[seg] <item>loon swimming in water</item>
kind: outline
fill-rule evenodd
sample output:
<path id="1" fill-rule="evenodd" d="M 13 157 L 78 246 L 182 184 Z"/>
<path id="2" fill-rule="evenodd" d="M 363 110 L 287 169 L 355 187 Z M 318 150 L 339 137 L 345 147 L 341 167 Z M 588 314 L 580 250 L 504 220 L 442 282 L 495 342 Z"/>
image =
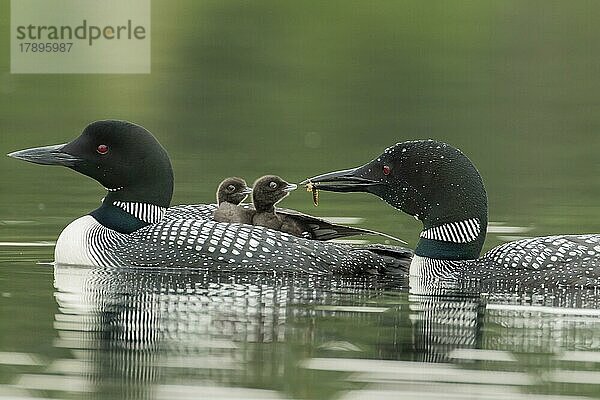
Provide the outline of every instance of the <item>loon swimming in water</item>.
<path id="1" fill-rule="evenodd" d="M 412 256 L 411 250 L 389 246 L 353 246 L 305 239 L 266 228 L 240 224 L 219 223 L 211 219 L 214 206 L 180 207 L 171 213 L 167 212 L 173 192 L 173 173 L 168 154 L 150 132 L 138 125 L 125 121 L 106 120 L 90 123 L 75 140 L 65 144 L 27 149 L 11 153 L 11 157 L 39 164 L 65 166 L 90 177 L 102 184 L 108 192 L 99 208 L 72 222 L 61 232 L 55 247 L 55 263 L 115 267 L 189 267 L 216 270 L 255 272 L 289 272 L 349 274 L 372 273 L 390 273 L 406 271 Z M 211 210 L 207 217 L 199 217 Z"/>
<path id="2" fill-rule="evenodd" d="M 230 177 L 222 181 L 218 187 L 217 192 L 217 201 L 218 207 L 213 214 L 213 219 L 218 222 L 241 223 L 252 224 L 253 210 L 240 206 L 240 203 L 252 192 L 252 188 L 248 187 L 246 183 L 242 178 L 234 177 Z"/>
<path id="3" fill-rule="evenodd" d="M 485 238 L 488 219 L 487 196 L 481 176 L 471 161 L 459 150 L 445 143 L 431 140 L 420 140 L 399 143 L 386 149 L 383 154 L 361 167 L 323 174 L 302 182 L 320 190 L 339 192 L 366 192 L 374 194 L 392 206 L 422 221 L 423 227 L 410 268 L 410 275 L 428 278 L 465 278 L 488 282 L 503 280 L 511 280 L 527 286 L 544 284 L 553 285 L 600 285 L 600 234 L 563 235 L 531 238 L 506 243 L 496 247 L 479 257 Z"/>

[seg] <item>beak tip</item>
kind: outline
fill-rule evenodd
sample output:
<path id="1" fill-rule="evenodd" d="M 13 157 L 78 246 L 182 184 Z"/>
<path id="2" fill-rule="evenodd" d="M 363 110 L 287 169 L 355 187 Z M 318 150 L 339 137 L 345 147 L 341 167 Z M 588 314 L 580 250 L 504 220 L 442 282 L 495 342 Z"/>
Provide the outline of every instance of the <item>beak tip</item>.
<path id="1" fill-rule="evenodd" d="M 7 154 L 6 155 L 6 156 L 12 158 L 17 159 L 21 158 L 19 156 L 20 151 L 13 151 L 15 152 L 11 152 Z"/>
<path id="2" fill-rule="evenodd" d="M 298 185 L 294 184 L 288 184 L 285 188 L 284 190 L 287 192 L 289 192 L 293 191 L 297 189 Z"/>

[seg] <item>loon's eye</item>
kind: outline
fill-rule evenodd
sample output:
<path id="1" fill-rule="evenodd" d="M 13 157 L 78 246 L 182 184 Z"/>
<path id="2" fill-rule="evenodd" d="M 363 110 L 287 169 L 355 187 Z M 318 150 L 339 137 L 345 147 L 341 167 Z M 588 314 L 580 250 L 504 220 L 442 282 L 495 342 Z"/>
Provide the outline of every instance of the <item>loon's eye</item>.
<path id="1" fill-rule="evenodd" d="M 228 191 L 233 192 L 235 190 L 235 186 L 233 185 L 228 185 L 227 188 Z"/>
<path id="2" fill-rule="evenodd" d="M 272 180 L 269 184 L 269 186 L 272 190 L 273 189 L 277 188 L 277 183 L 273 181 Z"/>
<path id="3" fill-rule="evenodd" d="M 104 155 L 108 153 L 109 149 L 110 148 L 106 145 L 102 144 L 97 146 L 97 152 L 102 155 Z"/>
<path id="4" fill-rule="evenodd" d="M 391 172 L 391 168 L 389 166 L 385 165 L 384 165 L 382 170 L 384 175 L 388 176 Z"/>

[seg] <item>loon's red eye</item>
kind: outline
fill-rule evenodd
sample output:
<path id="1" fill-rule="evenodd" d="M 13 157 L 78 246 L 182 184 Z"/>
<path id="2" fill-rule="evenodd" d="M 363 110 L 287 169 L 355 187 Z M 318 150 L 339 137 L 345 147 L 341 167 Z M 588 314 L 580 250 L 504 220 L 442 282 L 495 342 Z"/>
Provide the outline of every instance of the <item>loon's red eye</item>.
<path id="1" fill-rule="evenodd" d="M 109 149 L 107 145 L 102 144 L 97 146 L 97 152 L 102 155 L 104 155 L 108 153 Z"/>
<path id="2" fill-rule="evenodd" d="M 391 173 L 391 168 L 389 166 L 385 165 L 383 167 L 383 174 L 387 176 L 388 175 Z"/>

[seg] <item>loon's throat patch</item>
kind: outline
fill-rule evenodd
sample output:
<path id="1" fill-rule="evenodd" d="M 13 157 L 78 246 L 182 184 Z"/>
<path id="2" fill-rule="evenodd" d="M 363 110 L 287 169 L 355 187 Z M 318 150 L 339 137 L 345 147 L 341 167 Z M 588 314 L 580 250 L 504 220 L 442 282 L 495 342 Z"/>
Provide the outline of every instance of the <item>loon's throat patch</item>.
<path id="1" fill-rule="evenodd" d="M 166 211 L 166 208 L 151 204 L 147 203 L 131 202 L 114 201 L 112 204 L 115 206 L 120 208 L 142 221 L 152 224 L 159 222 L 163 217 Z"/>
<path id="2" fill-rule="evenodd" d="M 421 232 L 420 237 L 428 239 L 457 243 L 467 243 L 476 239 L 479 235 L 481 231 L 481 225 L 478 218 L 472 218 L 466 220 L 444 224 L 436 227 L 430 228 Z"/>

